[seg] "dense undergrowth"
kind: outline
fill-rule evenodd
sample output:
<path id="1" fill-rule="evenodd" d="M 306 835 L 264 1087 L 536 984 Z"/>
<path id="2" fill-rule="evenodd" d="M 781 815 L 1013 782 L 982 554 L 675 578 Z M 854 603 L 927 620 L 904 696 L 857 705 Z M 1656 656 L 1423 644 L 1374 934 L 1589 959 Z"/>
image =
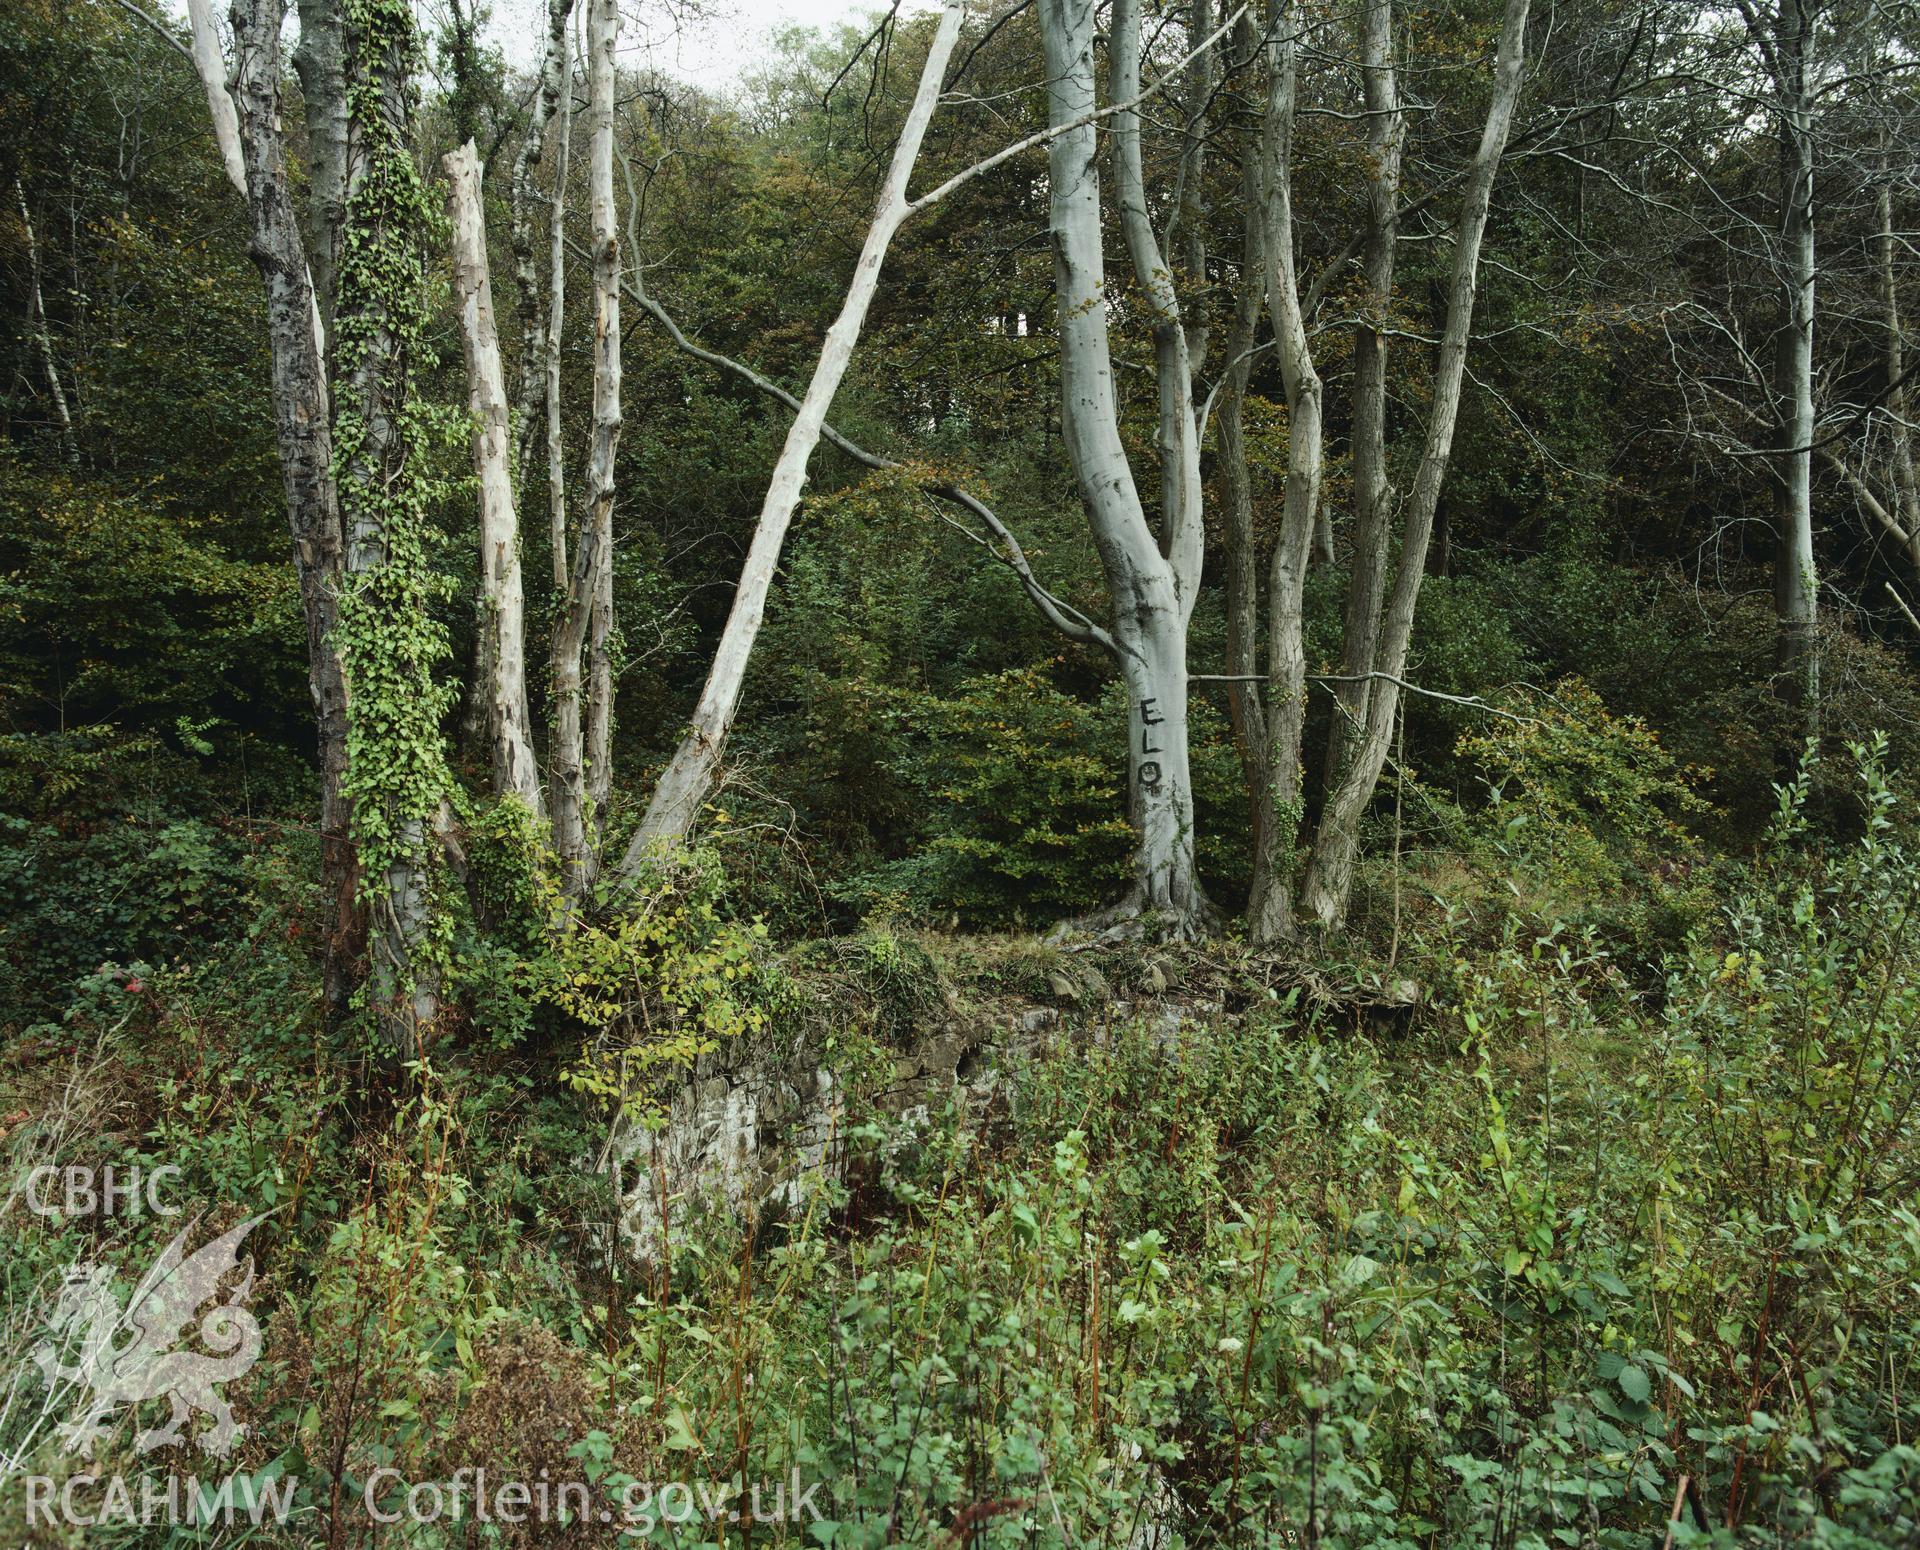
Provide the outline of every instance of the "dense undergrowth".
<path id="1" fill-rule="evenodd" d="M 855 1103 L 834 1169 L 789 1212 L 689 1215 L 659 1263 L 614 1252 L 617 1203 L 593 1163 L 605 1142 L 606 1092 L 581 1076 L 579 1000 L 564 1005 L 469 940 L 467 1014 L 407 1082 L 393 1083 L 318 1012 L 302 845 L 247 844 L 222 904 L 235 936 L 159 965 L 105 966 L 78 981 L 65 1012 L 10 1045 L 4 1091 L 15 1180 L 40 1163 L 180 1168 L 167 1190 L 189 1215 L 35 1215 L 17 1183 L 7 1208 L 3 1537 L 18 1544 L 776 1544 L 1554 1546 L 1912 1544 L 1920 1530 L 1920 1217 L 1915 1214 L 1920 968 L 1911 945 L 1920 871 L 1875 745 L 1857 749 L 1852 837 L 1833 841 L 1808 826 L 1810 772 L 1782 790 L 1771 833 L 1750 864 L 1705 866 L 1672 830 L 1670 864 L 1627 878 L 1632 843 L 1527 778 L 1527 752 L 1554 754 L 1555 722 L 1536 716 L 1503 752 L 1512 778 L 1468 844 L 1375 879 L 1381 942 L 1342 961 L 1251 958 L 1233 946 L 1106 957 L 1131 1010 L 1089 1000 L 1007 1073 L 991 1112 L 905 1127 Z M 285 1492 L 285 1522 L 204 1526 L 30 1522 L 26 1477 L 158 1477 L 123 1424 L 88 1464 L 64 1449 L 37 1352 L 70 1265 L 111 1264 L 121 1293 L 195 1212 L 205 1233 L 271 1212 L 251 1236 L 264 1354 L 226 1389 L 247 1432 L 230 1459 L 193 1458 L 202 1478 Z M 718 866 L 657 882 L 654 927 L 599 949 L 681 998 L 693 1044 L 812 1025 L 855 1096 L 927 1009 L 998 1019 L 1091 971 L 1027 940 L 946 937 L 873 920 L 860 935 L 777 951 L 734 914 Z M 475 1519 L 471 1469 L 497 1480 L 580 1482 L 543 1523 Z M 1642 758 L 1611 800 L 1641 842 L 1679 777 Z M 430 1524 L 406 1520 L 406 1484 L 467 1479 L 467 1499 Z M 784 1523 L 713 1523 L 779 1483 L 805 1504 Z M 1390 979 L 1420 986 L 1417 1009 L 1367 992 Z M 1580 913 L 1601 864 L 1608 910 Z"/>

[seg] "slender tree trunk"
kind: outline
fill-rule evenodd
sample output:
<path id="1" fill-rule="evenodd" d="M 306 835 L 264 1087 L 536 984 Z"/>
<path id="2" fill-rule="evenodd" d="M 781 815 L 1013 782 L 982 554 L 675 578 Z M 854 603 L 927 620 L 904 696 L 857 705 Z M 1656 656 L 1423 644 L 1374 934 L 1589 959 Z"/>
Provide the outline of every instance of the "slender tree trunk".
<path id="1" fill-rule="evenodd" d="M 536 94 L 513 169 L 510 190 L 511 237 L 522 348 L 519 375 L 512 406 L 523 487 L 537 441 L 536 432 L 546 373 L 549 293 L 540 282 L 534 242 L 535 172 L 543 154 L 548 131 L 561 109 L 563 95 L 570 99 L 569 61 L 572 0 L 548 0 L 547 35 Z M 556 165 L 555 188 L 564 185 L 565 124 L 563 119 Z"/>
<path id="2" fill-rule="evenodd" d="M 1242 244 L 1232 319 L 1226 336 L 1218 407 L 1218 447 L 1225 545 L 1226 663 L 1229 716 L 1252 816 L 1252 848 L 1257 858 L 1264 840 L 1261 792 L 1266 783 L 1266 734 L 1264 712 L 1254 679 L 1258 662 L 1260 594 L 1252 486 L 1244 435 L 1244 407 L 1267 282 L 1265 248 L 1265 183 L 1257 141 L 1241 146 Z M 1256 51 L 1255 25 L 1250 11 L 1243 14 L 1234 31 L 1235 54 L 1250 59 Z"/>
<path id="3" fill-rule="evenodd" d="M 1448 464 L 1457 418 L 1476 294 L 1478 261 L 1492 192 L 1522 84 L 1528 0 L 1507 0 L 1497 47 L 1493 91 L 1480 142 L 1468 173 L 1456 226 L 1447 312 L 1433 384 L 1429 422 L 1407 509 L 1398 571 L 1380 630 L 1376 670 L 1386 676 L 1372 684 L 1362 731 L 1343 776 L 1330 790 L 1317 829 L 1301 893 L 1306 910 L 1323 928 L 1335 928 L 1345 920 L 1358 856 L 1360 818 L 1373 795 L 1386 758 L 1399 703 L 1397 679 L 1403 675 L 1434 520 Z"/>
<path id="4" fill-rule="evenodd" d="M 1294 860 L 1303 806 L 1302 744 L 1306 713 L 1305 582 L 1323 475 L 1323 385 L 1315 366 L 1304 316 L 1296 250 L 1291 181 L 1300 20 L 1290 5 L 1280 6 L 1270 47 L 1271 83 L 1262 146 L 1269 307 L 1289 412 L 1288 476 L 1281 527 L 1271 561 L 1266 710 L 1268 741 L 1264 756 L 1267 777 L 1259 794 L 1261 844 L 1258 849 L 1248 916 L 1253 941 L 1267 943 L 1291 935 Z"/>
<path id="5" fill-rule="evenodd" d="M 588 473 L 587 507 L 570 577 L 568 602 L 556 627 L 552 675 L 555 715 L 551 792 L 555 842 L 571 894 L 579 895 L 592 883 L 593 867 L 587 820 L 589 795 L 588 740 L 584 730 L 582 657 L 603 590 L 601 571 L 610 565 L 615 456 L 622 424 L 620 291 L 621 261 L 613 198 L 615 47 L 619 26 L 618 0 L 588 0 L 588 67 L 591 134 L 590 179 L 595 297 L 594 414 Z"/>
<path id="6" fill-rule="evenodd" d="M 940 19 L 840 313 L 831 328 L 772 475 L 732 607 L 689 730 L 656 787 L 644 819 L 621 867 L 626 876 L 634 875 L 651 847 L 684 842 L 716 779 L 721 754 L 738 707 L 746 671 L 781 552 L 827 412 L 850 363 L 891 240 L 909 211 L 907 188 L 959 31 L 963 11 L 959 0 L 948 0 Z"/>
<path id="7" fill-rule="evenodd" d="M 493 790 L 498 795 L 514 794 L 536 815 L 544 811 L 537 761 L 532 748 L 527 700 L 524 613 L 519 524 L 510 472 L 510 422 L 489 276 L 479 157 L 472 141 L 444 157 L 453 253 L 453 288 L 459 304 L 468 374 L 472 451 L 478 489 L 480 549 L 479 564 L 484 604 L 479 621 L 491 670 L 484 688 Z"/>
<path id="8" fill-rule="evenodd" d="M 1184 617 L 1190 616 L 1197 594 L 1203 542 L 1201 460 L 1193 391 L 1194 374 L 1188 335 L 1170 267 L 1160 249 L 1149 214 L 1141 151 L 1141 115 L 1136 107 L 1112 114 L 1113 164 L 1121 228 L 1137 282 L 1150 308 L 1155 354 L 1161 499 L 1161 545 L 1174 573 Z M 1140 96 L 1141 36 L 1140 0 L 1113 0 L 1110 52 L 1110 100 L 1130 103 Z"/>
<path id="9" fill-rule="evenodd" d="M 1325 784 L 1332 790 L 1345 775 L 1366 717 L 1379 638 L 1380 616 L 1391 542 L 1393 493 L 1389 479 L 1386 438 L 1388 361 L 1405 128 L 1394 60 L 1394 0 L 1362 0 L 1361 51 L 1363 89 L 1368 118 L 1369 183 L 1362 260 L 1364 286 L 1355 327 L 1352 402 L 1353 547 L 1343 633 L 1342 681 L 1333 685 L 1335 703 L 1327 744 Z"/>
<path id="10" fill-rule="evenodd" d="M 612 655 L 615 643 L 613 601 L 614 544 L 613 540 L 614 452 L 620 425 L 619 387 L 621 370 L 620 287 L 622 261 L 613 195 L 612 164 L 615 155 L 612 83 L 614 62 L 612 37 L 619 21 L 606 34 L 606 98 L 595 97 L 591 175 L 596 296 L 605 296 L 607 328 L 595 347 L 608 358 L 601 376 L 611 385 L 611 410 L 595 402 L 595 459 L 600 462 L 603 421 L 608 426 L 603 465 L 593 472 L 592 505 L 599 559 L 588 640 L 588 695 L 586 713 L 586 777 L 596 834 L 603 828 L 612 788 L 612 733 L 614 714 Z"/>
<path id="11" fill-rule="evenodd" d="M 1775 45 L 1780 127 L 1781 279 L 1786 302 L 1786 320 L 1777 340 L 1775 397 L 1784 406 L 1775 479 L 1777 557 L 1774 576 L 1777 625 L 1776 669 L 1782 698 L 1799 713 L 1802 736 L 1817 740 L 1820 729 L 1820 665 L 1818 643 L 1818 583 L 1813 544 L 1811 478 L 1814 432 L 1813 361 L 1815 289 L 1814 167 L 1809 80 L 1813 42 L 1811 18 L 1801 0 L 1779 0 Z"/>
<path id="12" fill-rule="evenodd" d="M 1192 449 L 1190 396 L 1185 421 L 1162 394 L 1161 432 L 1172 478 L 1163 498 L 1165 553 L 1148 523 L 1119 432 L 1107 323 L 1093 64 L 1095 0 L 1041 0 L 1040 18 L 1047 63 L 1049 122 L 1059 132 L 1049 143 L 1050 228 L 1055 261 L 1056 323 L 1061 346 L 1062 432 L 1112 599 L 1116 653 L 1129 698 L 1129 788 L 1137 839 L 1132 890 L 1114 914 L 1158 911 L 1174 930 L 1199 930 L 1209 913 L 1195 865 L 1193 793 L 1188 755 L 1186 629 L 1198 567 L 1197 541 L 1171 518 L 1197 521 L 1197 499 L 1190 499 L 1181 450 L 1168 439 L 1185 433 Z M 1155 300 L 1156 360 L 1185 347 L 1177 322 L 1166 331 L 1163 274 L 1142 285 Z M 1114 45 L 1137 61 L 1137 11 L 1121 11 Z M 1137 224 L 1142 202 L 1122 194 L 1123 219 Z M 1137 138 L 1129 166 L 1119 174 L 1137 182 Z M 1117 162 L 1130 159 L 1122 141 L 1116 113 Z"/>
<path id="13" fill-rule="evenodd" d="M 558 116 L 551 202 L 548 298 L 549 316 L 544 334 L 543 371 L 548 501 L 554 584 L 558 594 L 565 598 L 568 581 L 565 461 L 561 401 L 561 352 L 565 313 L 565 212 L 571 129 L 572 82 L 564 79 Z"/>
<path id="14" fill-rule="evenodd" d="M 78 452 L 71 413 L 56 359 L 43 298 L 40 251 L 21 180 L 15 177 L 16 206 L 22 222 L 28 257 L 29 275 L 29 324 L 47 382 L 63 456 L 69 463 L 78 461 Z"/>
<path id="15" fill-rule="evenodd" d="M 1899 238 L 1894 228 L 1891 185 L 1883 182 L 1876 194 L 1880 231 L 1877 241 L 1878 274 L 1885 328 L 1886 415 L 1891 443 L 1891 476 L 1900 528 L 1904 531 L 1908 562 L 1916 579 L 1920 579 L 1920 479 L 1915 468 L 1913 430 L 1905 381 L 1904 346 L 1896 276 L 1895 254 Z"/>
<path id="16" fill-rule="evenodd" d="M 301 82 L 307 132 L 307 163 L 310 187 L 306 223 L 306 246 L 318 312 L 326 337 L 331 337 L 334 321 L 341 237 L 344 229 L 349 130 L 346 84 L 346 29 L 343 0 L 299 0 L 301 35 L 293 57 L 294 68 Z"/>
<path id="17" fill-rule="evenodd" d="M 243 197 L 247 194 L 247 172 L 236 106 L 227 81 L 227 71 L 215 29 L 209 0 L 189 0 L 188 11 L 192 58 L 206 94 L 214 136 L 228 180 Z"/>
<path id="18" fill-rule="evenodd" d="M 321 835 L 327 997 L 337 1010 L 353 991 L 365 926 L 357 901 L 357 866 L 344 787 L 347 752 L 347 690 L 335 640 L 344 548 L 333 456 L 330 398 L 317 301 L 289 188 L 281 129 L 281 10 L 277 0 L 236 0 L 232 14 L 237 56 L 231 95 L 243 159 L 243 183 L 251 221 L 250 254 L 265 284 L 271 364 L 271 397 L 296 573 L 308 637 L 308 680 L 314 708 L 321 783 Z M 223 77 L 208 81 L 209 93 L 228 94 Z"/>

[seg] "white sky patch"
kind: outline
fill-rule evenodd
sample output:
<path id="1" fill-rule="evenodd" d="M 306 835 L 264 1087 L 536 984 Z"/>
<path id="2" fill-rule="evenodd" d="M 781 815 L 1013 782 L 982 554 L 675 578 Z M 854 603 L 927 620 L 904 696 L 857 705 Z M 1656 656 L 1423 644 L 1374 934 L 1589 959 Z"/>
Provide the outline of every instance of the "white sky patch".
<path id="1" fill-rule="evenodd" d="M 871 22 L 885 6 L 875 0 L 698 0 L 695 6 L 679 6 L 668 0 L 624 4 L 620 51 L 625 62 L 651 64 L 662 72 L 719 93 L 738 85 L 746 73 L 772 57 L 775 33 L 796 24 L 829 33 L 842 21 Z M 518 69 L 536 67 L 544 38 L 546 0 L 493 0 L 483 37 Z M 436 0 L 420 0 L 415 9 L 430 38 L 444 13 Z M 185 0 L 157 0 L 153 8 L 185 26 Z M 216 25 L 226 33 L 225 5 L 215 4 Z M 298 26 L 291 11 L 288 17 L 289 54 Z M 928 9 L 928 0 L 906 0 L 906 10 Z"/>

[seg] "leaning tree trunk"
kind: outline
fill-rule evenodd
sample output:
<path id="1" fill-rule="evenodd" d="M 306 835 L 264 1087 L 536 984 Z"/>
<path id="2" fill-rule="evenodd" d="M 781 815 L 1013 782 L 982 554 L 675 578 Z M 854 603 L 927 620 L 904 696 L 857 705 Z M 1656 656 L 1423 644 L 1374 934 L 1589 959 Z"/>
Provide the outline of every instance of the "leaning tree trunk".
<path id="1" fill-rule="evenodd" d="M 1312 357 L 1296 256 L 1291 181 L 1300 22 L 1290 6 L 1281 6 L 1272 43 L 1269 100 L 1261 147 L 1269 307 L 1289 413 L 1289 463 L 1282 521 L 1271 562 L 1266 717 L 1265 779 L 1259 792 L 1258 844 L 1249 909 L 1249 930 L 1255 943 L 1268 943 L 1291 935 L 1294 861 L 1303 807 L 1302 745 L 1306 715 L 1305 584 L 1323 475 L 1323 386 Z"/>
<path id="2" fill-rule="evenodd" d="M 477 481 L 482 605 L 478 622 L 487 649 L 479 654 L 489 669 L 481 691 L 494 793 L 517 796 L 532 813 L 544 813 L 538 766 L 531 740 L 527 697 L 524 609 L 519 525 L 510 472 L 510 421 L 490 283 L 478 153 L 472 141 L 442 158 L 448 181 L 448 211 L 452 234 L 453 287 L 459 306 L 469 385 L 472 454 Z"/>
<path id="3" fill-rule="evenodd" d="M 432 613 L 416 414 L 410 402 L 412 358 L 426 327 L 425 280 L 420 245 L 428 210 L 410 145 L 417 36 L 406 0 L 362 0 L 348 36 L 353 155 L 338 293 L 335 356 L 340 376 L 336 432 L 340 506 L 346 533 L 346 590 L 337 631 L 349 694 L 347 787 L 363 868 L 362 896 L 369 911 L 369 1004 L 392 1056 L 415 1054 L 437 1013 L 445 946 L 438 892 L 436 828 L 449 787 L 438 722 L 445 698 L 434 677 L 446 640 Z"/>
<path id="4" fill-rule="evenodd" d="M 1325 781 L 1330 790 L 1344 778 L 1361 735 L 1373 686 L 1391 538 L 1393 494 L 1388 475 L 1386 434 L 1389 349 L 1405 124 L 1398 93 L 1393 50 L 1394 0 L 1364 0 L 1361 33 L 1361 69 L 1368 122 L 1367 214 L 1362 252 L 1363 291 L 1354 333 L 1351 437 L 1354 516 L 1351 564 L 1342 639 L 1341 675 L 1333 685 L 1334 708 L 1326 746 Z"/>
<path id="5" fill-rule="evenodd" d="M 1820 728 L 1820 665 L 1817 635 L 1818 596 L 1813 541 L 1811 479 L 1814 433 L 1813 358 L 1815 289 L 1814 173 L 1809 80 L 1813 40 L 1808 10 L 1796 0 L 1780 0 L 1775 48 L 1780 125 L 1779 138 L 1781 222 L 1780 265 L 1787 317 L 1777 342 L 1775 396 L 1784 405 L 1775 473 L 1776 553 L 1774 577 L 1777 628 L 1776 667 L 1782 698 L 1798 713 L 1802 737 L 1817 740 Z"/>
<path id="6" fill-rule="evenodd" d="M 689 730 L 658 783 L 640 827 L 621 865 L 623 875 L 634 876 L 652 847 L 683 843 L 714 785 L 723 748 L 738 707 L 746 671 L 786 535 L 798 505 L 810 458 L 822 435 L 825 418 L 851 360 L 893 236 L 910 211 L 907 188 L 959 31 L 963 9 L 957 0 L 948 0 L 933 38 L 914 99 L 907 113 L 854 274 L 839 314 L 831 328 L 772 475 L 729 616 Z"/>
<path id="7" fill-rule="evenodd" d="M 1493 93 L 1474 160 L 1470 166 L 1456 226 L 1446 319 L 1434 375 L 1428 426 L 1407 509 L 1398 569 L 1379 635 L 1376 673 L 1350 763 L 1330 790 L 1318 824 L 1302 888 L 1303 905 L 1318 924 L 1332 930 L 1345 920 L 1358 859 L 1360 819 L 1372 798 L 1385 762 L 1399 704 L 1398 679 L 1403 675 L 1426 558 L 1456 426 L 1476 293 L 1478 260 L 1495 179 L 1505 149 L 1522 82 L 1529 0 L 1507 0 L 1497 47 Z"/>
<path id="8" fill-rule="evenodd" d="M 1194 805 L 1187 739 L 1187 626 L 1199 559 L 1193 534 L 1171 530 L 1164 554 L 1146 517 L 1119 432 L 1107 325 L 1093 50 L 1095 0 L 1041 0 L 1040 17 L 1047 64 L 1049 124 L 1058 132 L 1049 144 L 1049 193 L 1061 374 L 1063 435 L 1113 604 L 1113 633 L 1129 703 L 1129 803 L 1137 834 L 1132 889 L 1113 915 L 1157 911 L 1172 929 L 1188 933 L 1205 925 L 1209 913 L 1195 863 Z M 1197 498 L 1188 504 L 1182 467 L 1166 508 L 1197 521 Z M 1176 413 L 1171 428 L 1162 396 L 1162 437 L 1186 430 Z M 1156 353 L 1173 346 L 1156 317 Z"/>
<path id="9" fill-rule="evenodd" d="M 566 601 L 555 627 L 551 679 L 555 718 L 549 787 L 553 811 L 553 835 L 569 895 L 578 898 L 592 882 L 593 864 L 587 824 L 588 796 L 582 660 L 601 591 L 600 570 L 609 565 L 615 454 L 622 425 L 619 233 L 613 205 L 615 46 L 619 25 L 618 0 L 589 0 L 588 64 L 591 141 L 589 176 L 592 211 L 595 312 L 593 419 L 586 511 L 568 577 Z"/>
<path id="10" fill-rule="evenodd" d="M 22 182 L 15 176 L 16 204 L 22 223 L 29 264 L 29 323 L 47 382 L 63 456 L 69 462 L 77 462 L 78 452 L 69 403 L 59 371 L 44 304 L 40 252 Z"/>

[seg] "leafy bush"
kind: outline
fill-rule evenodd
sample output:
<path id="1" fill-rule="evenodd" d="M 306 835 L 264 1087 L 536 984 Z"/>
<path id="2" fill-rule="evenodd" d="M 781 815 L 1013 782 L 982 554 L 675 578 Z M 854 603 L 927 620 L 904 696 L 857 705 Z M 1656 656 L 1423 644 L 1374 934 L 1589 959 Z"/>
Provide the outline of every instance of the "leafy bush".
<path id="1" fill-rule="evenodd" d="M 1704 908 L 1701 850 L 1687 823 L 1707 811 L 1695 789 L 1704 773 L 1680 767 L 1643 720 L 1613 715 L 1592 688 L 1573 678 L 1547 691 L 1522 691 L 1507 697 L 1508 716 L 1481 719 L 1481 729 L 1461 736 L 1457 752 L 1473 763 L 1488 799 L 1475 824 L 1490 864 L 1542 919 L 1597 924 L 1640 957 L 1657 961 L 1662 949 L 1679 945 Z"/>

